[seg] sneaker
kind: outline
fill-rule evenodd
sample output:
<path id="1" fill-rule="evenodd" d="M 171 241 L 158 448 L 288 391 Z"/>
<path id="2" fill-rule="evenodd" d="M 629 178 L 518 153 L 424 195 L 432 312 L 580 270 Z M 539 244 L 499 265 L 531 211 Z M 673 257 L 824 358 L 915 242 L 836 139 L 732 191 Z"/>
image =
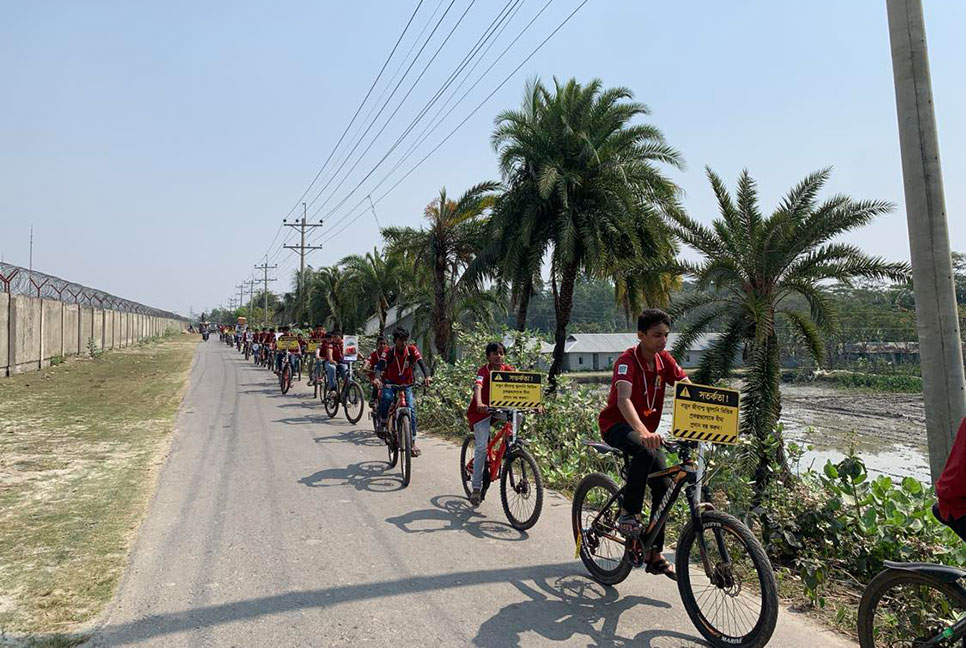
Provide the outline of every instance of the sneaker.
<path id="1" fill-rule="evenodd" d="M 478 506 L 481 502 L 481 489 L 473 489 L 469 499 L 472 506 Z"/>

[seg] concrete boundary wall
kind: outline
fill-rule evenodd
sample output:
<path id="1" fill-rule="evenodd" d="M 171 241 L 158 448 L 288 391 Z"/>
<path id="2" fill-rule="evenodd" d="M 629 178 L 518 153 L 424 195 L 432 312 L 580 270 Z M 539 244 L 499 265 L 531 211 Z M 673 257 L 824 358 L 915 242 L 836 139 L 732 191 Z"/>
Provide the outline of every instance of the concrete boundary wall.
<path id="1" fill-rule="evenodd" d="M 39 369 L 49 366 L 52 358 L 88 354 L 88 341 L 93 338 L 95 349 L 102 350 L 126 347 L 151 337 L 163 334 L 167 328 L 185 331 L 188 323 L 178 319 L 109 310 L 14 294 L 0 293 L 0 377 Z"/>

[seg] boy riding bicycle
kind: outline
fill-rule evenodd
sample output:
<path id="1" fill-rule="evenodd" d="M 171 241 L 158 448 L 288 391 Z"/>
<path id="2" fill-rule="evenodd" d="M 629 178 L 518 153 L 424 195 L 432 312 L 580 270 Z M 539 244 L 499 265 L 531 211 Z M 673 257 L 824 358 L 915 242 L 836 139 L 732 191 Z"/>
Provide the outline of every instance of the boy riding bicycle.
<path id="1" fill-rule="evenodd" d="M 487 412 L 490 398 L 490 375 L 492 371 L 515 371 L 513 367 L 504 363 L 506 351 L 505 346 L 499 342 L 491 342 L 485 347 L 487 362 L 478 369 L 475 379 L 472 399 L 467 409 L 466 416 L 475 438 L 473 473 L 471 482 L 472 490 L 469 500 L 474 507 L 480 504 L 482 483 L 491 426 L 491 415 Z"/>
<path id="2" fill-rule="evenodd" d="M 599 427 L 605 443 L 623 451 L 631 457 L 627 479 L 626 494 L 618 523 L 618 530 L 625 535 L 640 534 L 643 529 L 640 518 L 648 475 L 665 469 L 666 465 L 661 447 L 661 437 L 656 431 L 660 423 L 666 386 L 680 382 L 690 382 L 685 373 L 665 348 L 671 324 L 669 316 L 659 309 L 648 309 L 639 314 L 637 330 L 639 343 L 625 351 L 615 362 L 607 405 L 599 416 Z M 665 534 L 662 529 L 645 555 L 648 573 L 661 574 L 677 579 L 672 567 L 662 554 Z M 652 495 L 651 511 L 656 511 L 671 485 L 669 477 L 650 479 Z"/>
<path id="3" fill-rule="evenodd" d="M 401 386 L 405 385 L 405 395 L 412 411 L 412 441 L 411 452 L 413 457 L 419 457 L 421 452 L 416 445 L 416 410 L 411 387 L 415 380 L 414 367 L 418 365 L 424 376 L 424 385 L 429 386 L 431 382 L 431 376 L 416 345 L 408 344 L 409 333 L 406 328 L 399 326 L 393 331 L 393 346 L 389 347 L 379 361 L 376 367 L 373 383 L 380 392 L 379 415 L 382 425 L 386 421 L 389 409 L 395 397 L 395 391 Z"/>

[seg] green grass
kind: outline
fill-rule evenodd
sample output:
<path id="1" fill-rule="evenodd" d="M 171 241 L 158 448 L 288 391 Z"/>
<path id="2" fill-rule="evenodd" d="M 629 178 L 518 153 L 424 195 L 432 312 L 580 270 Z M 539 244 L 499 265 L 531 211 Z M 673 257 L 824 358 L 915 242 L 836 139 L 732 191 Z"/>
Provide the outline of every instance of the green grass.
<path id="1" fill-rule="evenodd" d="M 0 632 L 19 637 L 22 645 L 71 646 L 81 640 L 68 633 L 96 616 L 111 597 L 126 560 L 129 545 L 142 518 L 185 386 L 196 341 L 194 336 L 166 336 L 136 346 L 99 355 L 96 359 L 77 359 L 49 369 L 0 380 Z"/>

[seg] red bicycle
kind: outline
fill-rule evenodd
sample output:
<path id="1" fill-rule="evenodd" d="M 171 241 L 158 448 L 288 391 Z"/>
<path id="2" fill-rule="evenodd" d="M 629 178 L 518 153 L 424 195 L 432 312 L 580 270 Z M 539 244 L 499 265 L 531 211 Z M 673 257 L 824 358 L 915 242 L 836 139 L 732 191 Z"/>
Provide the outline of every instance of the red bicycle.
<path id="1" fill-rule="evenodd" d="M 527 530 L 535 525 L 541 513 L 543 500 L 543 487 L 542 480 L 536 461 L 517 434 L 523 425 L 524 415 L 519 410 L 487 408 L 493 422 L 504 422 L 496 434 L 491 434 L 488 444 L 481 488 L 481 503 L 485 496 L 490 483 L 499 480 L 503 509 L 511 525 L 517 530 Z M 475 436 L 471 433 L 464 439 L 460 457 L 460 470 L 462 486 L 467 497 L 471 496 L 474 462 Z"/>

